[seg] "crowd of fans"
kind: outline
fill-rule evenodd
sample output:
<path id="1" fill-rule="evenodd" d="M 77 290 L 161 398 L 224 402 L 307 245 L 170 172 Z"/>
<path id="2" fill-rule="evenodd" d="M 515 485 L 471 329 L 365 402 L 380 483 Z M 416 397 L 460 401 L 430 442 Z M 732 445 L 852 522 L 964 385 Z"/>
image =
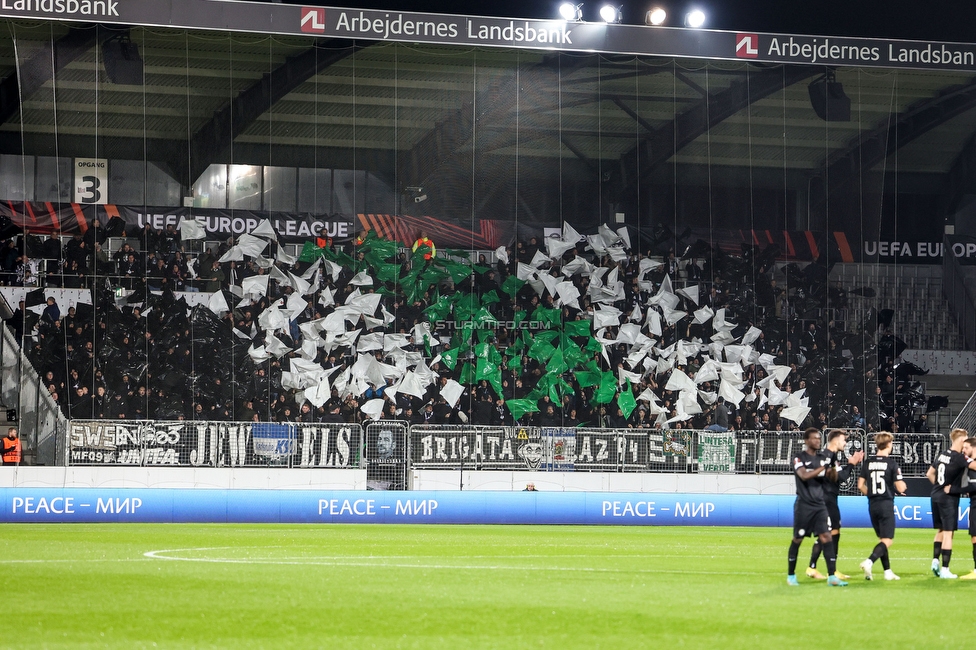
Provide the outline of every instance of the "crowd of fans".
<path id="1" fill-rule="evenodd" d="M 74 235 L 64 246 L 58 232 L 42 237 L 20 233 L 1 242 L 3 284 L 39 288 L 91 288 L 92 302 L 64 309 L 52 298 L 22 302 L 8 323 L 49 391 L 69 418 L 363 422 L 367 418 L 407 420 L 413 423 L 759 430 L 797 430 L 811 425 L 897 431 L 926 431 L 924 396 L 912 376 L 924 371 L 898 362 L 902 346 L 873 319 L 863 323 L 845 322 L 845 289 L 828 283 L 826 264 L 777 265 L 777 250 L 748 247 L 731 256 L 700 241 L 678 250 L 632 250 L 626 237 L 577 243 L 549 259 L 550 248 L 535 238 L 462 262 L 459 252 L 394 245 L 366 232 L 342 246 L 325 240 L 307 244 L 302 259 L 290 258 L 272 237 L 261 255 L 238 255 L 234 239 L 190 255 L 178 228 L 121 233 L 111 224 Z M 339 307 L 371 293 L 379 294 L 378 310 L 339 320 L 340 332 L 328 318 Z M 329 379 L 327 394 L 310 400 L 306 380 L 310 363 Z M 366 354 L 376 359 L 383 382 L 355 372 Z M 183 291 L 217 292 L 216 302 L 189 307 Z M 109 254 L 107 243 L 114 227 L 130 241 Z M 363 346 L 364 336 L 381 332 L 396 345 Z M 798 421 L 784 417 L 784 409 L 800 401 L 809 408 Z M 254 276 L 270 276 L 257 294 L 240 290 Z M 422 380 L 420 393 L 403 385 L 405 369 Z M 718 377 L 697 382 L 696 373 L 722 363 Z M 679 371 L 696 385 L 681 392 L 672 379 Z M 446 389 L 456 381 L 465 388 L 458 400 Z M 785 367 L 788 373 L 773 381 L 770 370 Z M 744 395 L 730 398 L 723 379 Z M 782 395 L 803 397 L 787 403 Z"/>

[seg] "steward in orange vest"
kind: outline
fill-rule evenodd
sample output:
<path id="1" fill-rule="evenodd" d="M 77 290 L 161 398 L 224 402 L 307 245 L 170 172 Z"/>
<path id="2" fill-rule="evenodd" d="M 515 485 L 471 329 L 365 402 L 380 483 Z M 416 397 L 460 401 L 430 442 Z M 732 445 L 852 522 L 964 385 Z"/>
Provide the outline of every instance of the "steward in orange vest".
<path id="1" fill-rule="evenodd" d="M 433 241 L 427 237 L 425 233 L 421 232 L 420 237 L 413 243 L 412 252 L 417 253 L 419 249 L 422 253 L 425 260 L 429 260 L 436 256 L 436 248 Z"/>
<path id="2" fill-rule="evenodd" d="M 2 459 L 3 465 L 20 465 L 22 454 L 21 440 L 17 437 L 17 429 L 11 426 L 8 430 L 8 436 L 2 439 Z"/>

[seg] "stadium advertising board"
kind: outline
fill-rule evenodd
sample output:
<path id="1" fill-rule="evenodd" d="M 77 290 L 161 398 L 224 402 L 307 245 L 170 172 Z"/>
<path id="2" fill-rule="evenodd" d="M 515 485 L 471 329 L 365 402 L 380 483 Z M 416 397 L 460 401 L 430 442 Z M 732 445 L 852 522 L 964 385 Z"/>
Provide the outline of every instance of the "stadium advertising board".
<path id="1" fill-rule="evenodd" d="M 269 220 L 281 241 L 299 243 L 319 237 L 332 239 L 337 243 L 349 241 L 362 229 L 374 230 L 381 238 L 409 242 L 423 229 L 442 247 L 488 250 L 513 243 L 517 237 L 558 235 L 561 229 L 542 222 L 529 225 L 512 220 L 492 219 L 465 220 L 443 215 L 415 216 L 371 213 L 323 215 L 274 211 L 204 208 L 149 207 L 106 204 L 31 202 L 10 202 L 0 203 L 0 216 L 6 216 L 16 225 L 36 234 L 59 232 L 66 235 L 85 232 L 96 220 L 104 227 L 111 218 L 122 218 L 127 235 L 135 235 L 147 225 L 158 231 L 172 226 L 179 228 L 183 220 L 194 219 L 204 230 L 208 239 L 224 240 L 252 232 L 262 221 Z M 763 242 L 763 246 L 774 246 L 779 252 L 776 258 L 802 262 L 815 260 L 826 250 L 832 259 L 844 262 L 892 262 L 918 264 L 940 264 L 947 251 L 964 264 L 976 264 L 976 242 L 960 237 L 948 237 L 948 244 L 943 243 L 941 229 L 935 219 L 930 224 L 916 227 L 915 236 L 904 236 L 900 239 L 863 239 L 857 231 L 845 232 L 691 229 L 688 241 L 702 240 L 717 248 L 732 254 L 739 252 L 744 243 Z M 597 230 L 599 222 L 572 224 L 583 234 Z"/>
<path id="2" fill-rule="evenodd" d="M 0 0 L 0 17 L 25 18 L 196 29 L 239 31 L 381 41 L 593 52 L 774 62 L 824 66 L 857 66 L 949 70 L 976 70 L 976 48 L 971 44 L 733 32 L 546 20 L 533 20 L 245 2 L 218 0 Z"/>
<path id="3" fill-rule="evenodd" d="M 754 526 L 787 527 L 792 525 L 794 497 L 783 495 L 714 495 L 679 493 L 514 492 L 466 491 L 461 492 L 441 491 L 395 492 L 369 491 L 35 488 L 0 488 L 0 522 L 161 522 L 368 523 L 487 524 L 563 524 L 681 526 Z M 928 498 L 898 497 L 894 505 L 898 527 L 926 528 L 932 524 Z M 866 498 L 841 496 L 840 505 L 846 527 L 870 527 Z M 960 527 L 966 528 L 969 512 L 968 506 L 959 511 Z"/>

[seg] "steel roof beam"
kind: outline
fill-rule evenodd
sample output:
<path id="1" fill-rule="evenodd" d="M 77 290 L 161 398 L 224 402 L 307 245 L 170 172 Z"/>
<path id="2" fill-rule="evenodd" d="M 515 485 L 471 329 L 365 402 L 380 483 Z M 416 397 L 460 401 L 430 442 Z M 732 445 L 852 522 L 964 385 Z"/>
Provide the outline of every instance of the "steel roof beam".
<path id="1" fill-rule="evenodd" d="M 822 68 L 814 66 L 777 66 L 752 72 L 745 78 L 735 80 L 725 89 L 707 94 L 684 111 L 678 114 L 668 123 L 650 131 L 635 147 L 620 157 L 621 170 L 628 170 L 624 177 L 631 179 L 623 188 L 622 194 L 636 193 L 637 184 L 647 181 L 657 166 L 665 162 L 710 129 L 747 108 L 757 101 L 823 72 Z M 641 169 L 639 176 L 632 172 Z"/>
<path id="2" fill-rule="evenodd" d="M 849 190 L 853 182 L 893 153 L 923 135 L 952 119 L 976 107 L 976 76 L 968 83 L 947 88 L 937 96 L 920 100 L 911 105 L 894 120 L 884 120 L 880 126 L 854 138 L 848 147 L 830 156 L 821 170 L 821 176 L 829 185 L 827 189 L 831 196 Z M 828 198 L 827 193 L 822 193 L 810 208 L 816 210 L 822 209 Z M 952 166 L 965 165 L 966 148 Z M 954 171 L 949 171 L 950 180 Z"/>
<path id="3" fill-rule="evenodd" d="M 187 184 L 191 185 L 210 165 L 228 154 L 235 139 L 278 102 L 315 75 L 358 51 L 373 43 L 360 43 L 343 39 L 330 39 L 289 58 L 280 66 L 244 90 L 222 108 L 192 136 Z M 176 167 L 186 167 L 187 163 L 183 162 Z"/>
<path id="4" fill-rule="evenodd" d="M 120 30 L 100 26 L 83 28 L 71 28 L 69 32 L 56 41 L 49 41 L 0 82 L 0 124 L 4 124 L 20 111 L 22 99 L 27 100 L 36 94 L 46 83 L 55 79 L 56 73 L 100 43 L 127 30 Z"/>

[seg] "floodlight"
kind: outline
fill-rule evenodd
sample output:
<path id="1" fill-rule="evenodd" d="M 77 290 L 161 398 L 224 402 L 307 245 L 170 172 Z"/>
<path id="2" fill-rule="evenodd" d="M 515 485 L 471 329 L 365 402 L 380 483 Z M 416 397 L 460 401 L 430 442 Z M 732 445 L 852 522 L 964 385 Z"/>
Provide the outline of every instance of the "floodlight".
<path id="1" fill-rule="evenodd" d="M 620 8 L 608 4 L 602 6 L 600 10 L 600 15 L 603 21 L 607 23 L 619 23 L 621 19 L 621 15 Z"/>
<path id="2" fill-rule="evenodd" d="M 660 7 L 655 7 L 648 11 L 645 17 L 645 24 L 648 25 L 658 26 L 663 24 L 667 17 L 666 11 Z"/>
<path id="3" fill-rule="evenodd" d="M 582 19 L 582 12 L 581 10 L 582 4 L 575 4 L 567 2 L 560 5 L 559 10 L 560 15 L 564 20 L 580 22 Z"/>
<path id="4" fill-rule="evenodd" d="M 688 27 L 695 28 L 699 28 L 704 25 L 706 18 L 705 14 L 701 10 L 695 9 L 688 13 L 686 17 L 685 23 Z"/>

